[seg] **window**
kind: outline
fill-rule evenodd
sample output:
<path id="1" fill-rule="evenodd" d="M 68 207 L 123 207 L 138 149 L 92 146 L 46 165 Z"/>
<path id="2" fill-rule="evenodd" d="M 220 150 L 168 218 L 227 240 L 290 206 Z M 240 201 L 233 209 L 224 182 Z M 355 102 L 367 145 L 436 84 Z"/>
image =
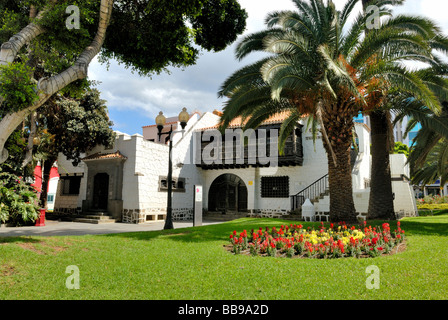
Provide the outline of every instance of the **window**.
<path id="1" fill-rule="evenodd" d="M 172 180 L 172 191 L 175 192 L 185 192 L 185 178 L 179 178 L 173 177 Z M 168 189 L 168 181 L 167 177 L 163 176 L 164 177 L 159 177 L 159 191 L 167 191 Z"/>
<path id="2" fill-rule="evenodd" d="M 280 176 L 276 177 L 261 177 L 261 197 L 266 198 L 289 198 L 289 176 Z"/>
<path id="3" fill-rule="evenodd" d="M 54 202 L 54 194 L 49 194 L 47 197 L 47 201 L 50 205 L 51 204 Z"/>
<path id="4" fill-rule="evenodd" d="M 61 177 L 61 181 L 62 185 L 61 195 L 78 195 L 79 193 L 81 181 L 81 177 L 75 176 L 72 176 L 68 177 Z"/>

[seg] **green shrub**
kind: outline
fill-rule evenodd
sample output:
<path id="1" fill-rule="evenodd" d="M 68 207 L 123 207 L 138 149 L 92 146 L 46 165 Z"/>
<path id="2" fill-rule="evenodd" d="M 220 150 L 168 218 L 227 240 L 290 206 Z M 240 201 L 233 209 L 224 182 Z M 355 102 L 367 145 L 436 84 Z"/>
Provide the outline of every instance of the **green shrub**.
<path id="1" fill-rule="evenodd" d="M 421 204 L 417 205 L 418 210 L 448 210 L 448 203 L 436 203 L 432 204 Z"/>
<path id="2" fill-rule="evenodd" d="M 422 199 L 418 199 L 418 205 L 431 204 L 441 204 L 443 203 L 448 204 L 448 196 L 443 196 L 437 195 L 435 196 L 426 196 Z"/>
<path id="3" fill-rule="evenodd" d="M 38 199 L 33 187 L 23 181 L 22 178 L 16 176 L 10 173 L 0 171 L 0 223 L 10 223 L 17 226 L 32 223 L 37 219 L 39 215 L 37 203 L 38 203 Z"/>

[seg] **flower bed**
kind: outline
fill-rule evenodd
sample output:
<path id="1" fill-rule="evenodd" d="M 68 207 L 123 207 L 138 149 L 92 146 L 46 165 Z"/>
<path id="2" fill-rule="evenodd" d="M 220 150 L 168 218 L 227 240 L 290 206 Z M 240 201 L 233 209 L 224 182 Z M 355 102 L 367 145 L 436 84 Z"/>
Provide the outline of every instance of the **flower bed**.
<path id="1" fill-rule="evenodd" d="M 260 228 L 256 231 L 251 230 L 249 237 L 246 230 L 238 234 L 235 230 L 230 236 L 229 250 L 235 254 L 245 253 L 255 256 L 283 256 L 291 258 L 296 257 L 319 258 L 364 257 L 375 257 L 385 254 L 389 254 L 398 249 L 399 245 L 404 243 L 405 233 L 400 226 L 400 222 L 397 222 L 397 229 L 391 232 L 389 224 L 384 222 L 381 227 L 366 226 L 366 222 L 358 228 L 341 223 L 336 228 L 331 223 L 327 228 L 322 221 L 318 230 L 310 227 L 304 229 L 302 225 L 282 225 L 280 229 L 273 227 Z"/>

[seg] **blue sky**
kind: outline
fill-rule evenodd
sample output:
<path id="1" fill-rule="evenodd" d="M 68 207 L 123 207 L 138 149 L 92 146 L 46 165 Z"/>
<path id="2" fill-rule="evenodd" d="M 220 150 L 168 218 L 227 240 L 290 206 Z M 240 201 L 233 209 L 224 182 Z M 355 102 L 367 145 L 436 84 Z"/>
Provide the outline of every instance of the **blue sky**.
<path id="1" fill-rule="evenodd" d="M 259 56 L 250 56 L 239 62 L 234 59 L 234 49 L 237 41 L 222 52 L 215 53 L 203 52 L 196 65 L 183 70 L 171 69 L 169 74 L 154 75 L 152 78 L 139 76 L 119 65 L 115 61 L 111 61 L 109 70 L 95 60 L 89 67 L 89 79 L 101 82 L 97 88 L 101 91 L 101 98 L 107 101 L 110 117 L 114 124 L 114 129 L 129 134 L 142 133 L 142 126 L 154 124 L 154 117 L 162 110 L 167 117 L 176 116 L 184 106 L 191 112 L 197 110 L 204 112 L 222 108 L 223 100 L 217 98 L 217 93 L 221 84 L 235 71 L 259 58 Z M 239 0 L 240 4 L 248 13 L 247 28 L 245 34 L 254 32 L 264 29 L 264 20 L 267 14 L 273 11 L 295 9 L 291 0 Z M 448 20 L 446 16 L 448 9 L 448 0 L 407 0 L 404 5 L 397 8 L 394 12 L 428 16 L 438 23 L 446 35 L 448 35 Z M 341 8 L 346 0 L 334 0 L 337 8 Z"/>

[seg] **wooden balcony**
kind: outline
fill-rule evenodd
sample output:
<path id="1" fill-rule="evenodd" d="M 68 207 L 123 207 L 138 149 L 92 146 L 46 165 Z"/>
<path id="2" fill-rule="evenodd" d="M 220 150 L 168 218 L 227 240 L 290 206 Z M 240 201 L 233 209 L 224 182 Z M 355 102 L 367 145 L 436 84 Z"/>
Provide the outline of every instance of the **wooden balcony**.
<path id="1" fill-rule="evenodd" d="M 266 143 L 260 143 L 264 140 L 259 139 L 246 141 L 243 147 L 234 140 L 231 147 L 227 151 L 224 134 L 221 137 L 221 141 L 216 143 L 213 148 L 214 141 L 203 141 L 201 137 L 201 147 L 195 155 L 195 160 L 196 166 L 205 170 L 243 168 L 254 167 L 263 167 L 276 166 L 280 167 L 289 166 L 303 166 L 303 153 L 301 128 L 297 127 L 295 131 L 287 138 L 282 155 L 278 150 L 278 146 L 271 142 L 269 135 L 266 138 Z M 259 136 L 258 129 L 278 129 L 278 133 L 281 126 L 271 126 L 262 126 L 255 131 L 258 138 Z M 272 146 L 277 149 L 275 156 L 270 153 Z M 218 154 L 213 153 L 217 150 Z M 212 148 L 213 152 L 209 152 Z M 203 155 L 210 155 L 208 157 Z"/>

